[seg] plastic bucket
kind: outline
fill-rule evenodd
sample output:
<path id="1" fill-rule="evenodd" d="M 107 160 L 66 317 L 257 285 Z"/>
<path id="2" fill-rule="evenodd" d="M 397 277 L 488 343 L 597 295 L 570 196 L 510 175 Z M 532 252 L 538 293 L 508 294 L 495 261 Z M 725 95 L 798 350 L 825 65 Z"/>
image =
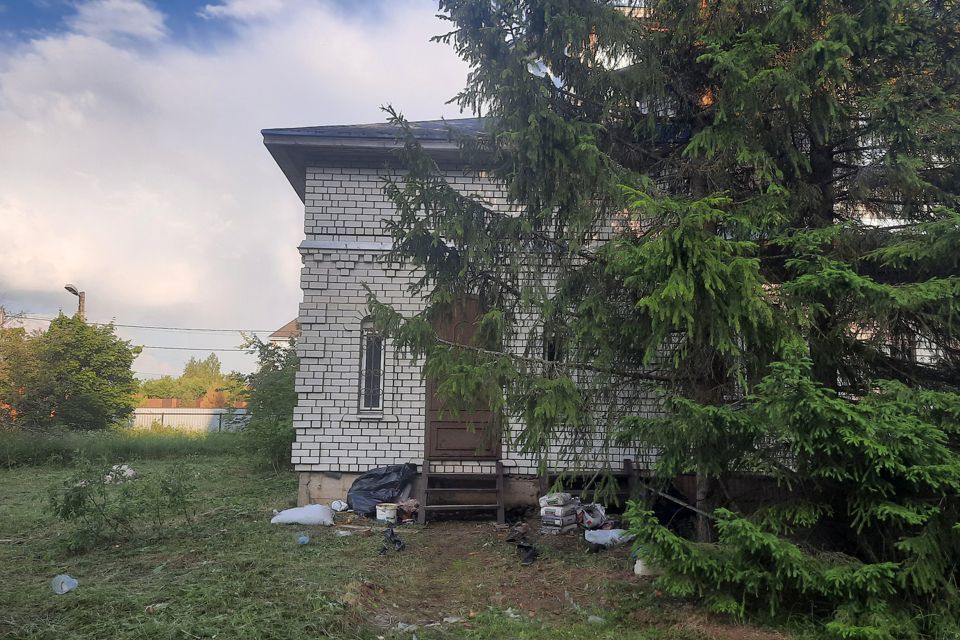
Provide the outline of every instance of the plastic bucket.
<path id="1" fill-rule="evenodd" d="M 391 523 L 396 523 L 397 519 L 397 509 L 398 505 L 394 503 L 378 503 L 376 506 L 376 520 Z"/>

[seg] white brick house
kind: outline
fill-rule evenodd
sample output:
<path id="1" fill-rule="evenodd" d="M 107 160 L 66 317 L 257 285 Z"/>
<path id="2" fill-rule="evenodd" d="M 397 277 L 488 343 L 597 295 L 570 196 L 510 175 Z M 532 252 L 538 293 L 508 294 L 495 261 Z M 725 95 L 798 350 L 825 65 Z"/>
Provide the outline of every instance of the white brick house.
<path id="1" fill-rule="evenodd" d="M 300 503 L 342 498 L 355 476 L 378 466 L 410 462 L 421 466 L 426 456 L 432 461 L 431 470 L 448 473 L 489 471 L 499 460 L 507 474 L 507 495 L 514 502 L 532 500 L 536 491 L 537 459 L 510 449 L 509 443 L 481 443 L 458 423 L 438 419 L 427 407 L 427 387 L 417 367 L 391 349 L 390 342 L 370 333 L 366 324 L 366 286 L 406 316 L 422 310 L 422 302 L 407 291 L 415 274 L 392 268 L 378 260 L 391 246 L 382 221 L 393 214 L 393 205 L 384 197 L 382 178 L 393 171 L 396 129 L 383 124 L 263 130 L 265 145 L 305 205 L 304 239 L 301 244 L 303 300 L 299 312 L 301 335 L 296 346 L 301 361 L 297 382 L 298 402 L 294 418 L 296 433 L 292 460 L 300 475 Z M 478 133 L 483 127 L 479 119 L 411 123 L 422 147 L 434 157 L 450 184 L 463 192 L 477 193 L 494 206 L 508 206 L 501 188 L 486 178 L 463 170 L 457 145 L 449 139 L 448 124 L 465 133 Z M 636 453 L 598 444 L 596 462 L 619 466 L 625 458 L 636 459 Z M 650 394 L 634 397 L 631 408 L 656 411 L 656 403 Z M 548 456 L 548 465 L 562 468 L 564 455 L 560 447 Z"/>

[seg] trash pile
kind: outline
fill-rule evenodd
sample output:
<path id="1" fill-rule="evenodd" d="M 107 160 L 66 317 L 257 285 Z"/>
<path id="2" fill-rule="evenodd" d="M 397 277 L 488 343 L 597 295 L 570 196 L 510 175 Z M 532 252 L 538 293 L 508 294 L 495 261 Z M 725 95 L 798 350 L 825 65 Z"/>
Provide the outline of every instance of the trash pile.
<path id="1" fill-rule="evenodd" d="M 383 467 L 368 471 L 355 480 L 348 491 L 347 500 L 349 507 L 358 513 L 370 517 L 377 516 L 378 505 L 393 505 L 397 502 L 404 502 L 409 498 L 413 480 L 417 474 L 417 467 L 412 464 L 402 464 Z M 388 508 L 382 511 L 387 516 Z"/>
<path id="2" fill-rule="evenodd" d="M 591 545 L 591 552 L 631 541 L 635 537 L 625 530 L 617 527 L 618 522 L 607 515 L 605 506 L 597 503 L 582 504 L 580 500 L 567 493 L 550 493 L 539 498 L 541 521 L 540 533 L 544 535 L 560 535 L 581 528 L 585 530 L 584 537 Z"/>
<path id="3" fill-rule="evenodd" d="M 587 530 L 598 529 L 612 529 L 616 523 L 607 517 L 605 506 L 595 503 L 584 504 L 577 498 L 568 493 L 551 493 L 539 498 L 541 522 L 540 534 L 557 535 L 572 531 L 580 527 Z"/>
<path id="4" fill-rule="evenodd" d="M 333 534 L 338 537 L 373 534 L 373 527 L 353 524 L 355 518 L 375 518 L 378 524 L 387 525 L 384 534 L 384 545 L 380 553 L 399 552 L 405 548 L 405 544 L 395 532 L 394 526 L 414 522 L 419 506 L 418 501 L 409 497 L 417 468 L 409 463 L 374 469 L 360 476 L 353 482 L 345 500 L 335 500 L 328 506 L 320 504 L 310 504 L 273 513 L 272 524 L 292 524 L 336 527 Z M 299 546 L 309 545 L 311 540 L 309 532 L 301 531 L 294 537 Z"/>

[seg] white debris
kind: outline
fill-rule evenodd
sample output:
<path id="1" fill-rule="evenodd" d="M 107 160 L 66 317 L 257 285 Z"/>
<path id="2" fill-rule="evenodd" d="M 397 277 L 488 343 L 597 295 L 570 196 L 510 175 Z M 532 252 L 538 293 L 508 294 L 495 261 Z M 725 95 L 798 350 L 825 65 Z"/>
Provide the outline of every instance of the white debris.
<path id="1" fill-rule="evenodd" d="M 623 529 L 608 529 L 606 530 L 589 530 L 585 531 L 584 536 L 587 542 L 607 546 L 613 546 L 625 543 L 634 539 L 635 535 Z"/>
<path id="2" fill-rule="evenodd" d="M 307 506 L 288 509 L 280 512 L 271 519 L 271 524 L 291 524 L 332 526 L 334 523 L 334 518 L 333 511 L 326 505 L 311 504 Z"/>
<path id="3" fill-rule="evenodd" d="M 59 574 L 52 579 L 51 584 L 52 589 L 56 594 L 61 595 L 73 590 L 78 587 L 78 581 L 67 574 Z"/>
<path id="4" fill-rule="evenodd" d="M 116 464 L 111 467 L 107 474 L 103 477 L 103 481 L 109 484 L 122 482 L 136 478 L 140 475 L 132 468 L 126 464 Z"/>
<path id="5" fill-rule="evenodd" d="M 634 569 L 635 575 L 643 577 L 654 577 L 663 575 L 664 571 L 658 567 L 641 558 L 637 558 Z"/>

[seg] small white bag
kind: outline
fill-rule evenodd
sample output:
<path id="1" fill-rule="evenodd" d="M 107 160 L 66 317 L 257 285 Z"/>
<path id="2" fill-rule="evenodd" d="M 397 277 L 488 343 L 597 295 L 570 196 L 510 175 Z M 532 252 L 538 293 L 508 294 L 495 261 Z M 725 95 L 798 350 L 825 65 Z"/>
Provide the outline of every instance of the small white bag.
<path id="1" fill-rule="evenodd" d="M 603 545 L 608 547 L 626 543 L 634 539 L 635 535 L 623 529 L 610 529 L 608 530 L 587 530 L 584 534 L 586 541 L 595 544 Z"/>
<path id="2" fill-rule="evenodd" d="M 328 506 L 315 504 L 305 505 L 307 506 L 288 509 L 277 513 L 271 520 L 271 524 L 292 524 L 332 526 L 334 523 L 334 517 L 333 512 Z"/>

